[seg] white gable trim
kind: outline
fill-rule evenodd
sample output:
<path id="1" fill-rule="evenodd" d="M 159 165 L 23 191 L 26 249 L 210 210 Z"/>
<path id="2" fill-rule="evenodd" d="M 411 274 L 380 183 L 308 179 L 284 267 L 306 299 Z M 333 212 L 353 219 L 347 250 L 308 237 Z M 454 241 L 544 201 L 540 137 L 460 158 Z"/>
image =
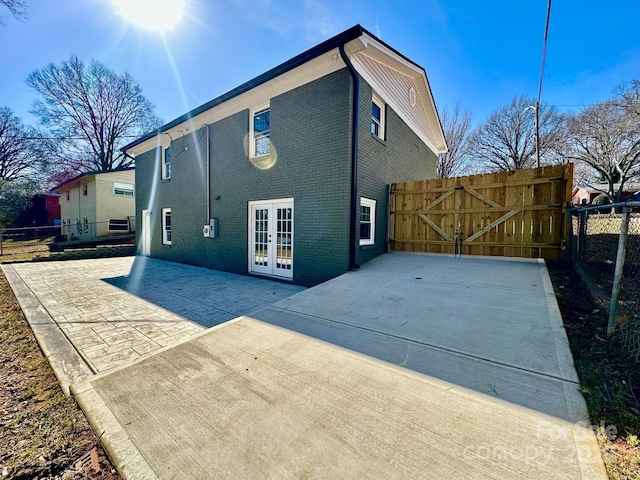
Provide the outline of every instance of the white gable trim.
<path id="1" fill-rule="evenodd" d="M 437 154 L 444 153 L 448 150 L 430 87 L 424 70 L 405 59 L 384 45 L 364 34 L 359 40 L 352 42 L 352 62 L 355 68 L 362 77 L 375 91 L 433 152 Z"/>

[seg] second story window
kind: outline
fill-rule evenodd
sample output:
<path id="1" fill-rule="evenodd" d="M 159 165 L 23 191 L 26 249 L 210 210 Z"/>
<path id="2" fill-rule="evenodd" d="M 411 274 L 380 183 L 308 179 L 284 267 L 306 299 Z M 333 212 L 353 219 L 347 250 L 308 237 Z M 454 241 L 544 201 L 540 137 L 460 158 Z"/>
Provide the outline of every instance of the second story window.
<path id="1" fill-rule="evenodd" d="M 88 183 L 87 185 L 86 183 L 82 185 L 82 194 L 83 196 L 87 196 L 88 194 Z"/>
<path id="2" fill-rule="evenodd" d="M 124 183 L 114 182 L 113 187 L 113 189 L 114 195 L 129 196 L 133 196 L 134 194 L 134 187 L 132 184 L 128 184 Z"/>
<path id="3" fill-rule="evenodd" d="M 374 94 L 372 100 L 372 110 L 371 129 L 371 133 L 375 135 L 381 139 L 385 139 L 385 104 L 378 96 Z"/>
<path id="4" fill-rule="evenodd" d="M 262 109 L 253 113 L 252 120 L 252 155 L 250 156 L 256 157 L 269 155 L 270 151 L 270 112 L 269 107 L 265 109 Z"/>
<path id="5" fill-rule="evenodd" d="M 162 175 L 162 179 L 171 179 L 171 148 L 169 147 L 164 149 L 163 156 Z"/>

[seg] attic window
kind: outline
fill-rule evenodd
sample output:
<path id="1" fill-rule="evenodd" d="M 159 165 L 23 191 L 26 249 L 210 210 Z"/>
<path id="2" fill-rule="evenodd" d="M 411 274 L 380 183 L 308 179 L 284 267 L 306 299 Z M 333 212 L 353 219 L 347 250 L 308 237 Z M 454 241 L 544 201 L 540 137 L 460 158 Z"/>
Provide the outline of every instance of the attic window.
<path id="1" fill-rule="evenodd" d="M 384 140 L 385 138 L 385 105 L 383 101 L 375 94 L 373 94 L 372 101 L 372 108 L 371 131 L 372 134 Z"/>
<path id="2" fill-rule="evenodd" d="M 254 112 L 252 118 L 252 157 L 257 157 L 269 155 L 270 151 L 270 111 L 268 107 Z"/>

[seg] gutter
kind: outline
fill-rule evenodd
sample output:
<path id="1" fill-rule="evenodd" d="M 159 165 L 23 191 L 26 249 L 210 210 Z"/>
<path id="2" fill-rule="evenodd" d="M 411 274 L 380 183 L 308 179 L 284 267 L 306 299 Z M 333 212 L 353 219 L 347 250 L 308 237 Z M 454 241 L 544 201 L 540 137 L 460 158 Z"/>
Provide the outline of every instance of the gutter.
<path id="1" fill-rule="evenodd" d="M 343 42 L 339 47 L 340 54 L 348 69 L 353 81 L 352 117 L 351 128 L 352 141 L 351 142 L 351 171 L 352 169 L 351 184 L 350 233 L 349 238 L 350 242 L 349 249 L 349 270 L 354 270 L 360 268 L 356 261 L 356 224 L 358 217 L 358 193 L 357 189 L 358 177 L 358 147 L 359 113 L 360 81 L 358 74 L 345 51 Z"/>

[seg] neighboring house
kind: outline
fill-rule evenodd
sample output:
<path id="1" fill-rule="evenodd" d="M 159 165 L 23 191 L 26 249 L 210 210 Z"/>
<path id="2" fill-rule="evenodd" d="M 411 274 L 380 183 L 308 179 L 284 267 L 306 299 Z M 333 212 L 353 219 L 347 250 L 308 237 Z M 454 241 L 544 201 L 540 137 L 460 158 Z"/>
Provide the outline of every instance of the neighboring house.
<path id="1" fill-rule="evenodd" d="M 67 240 L 91 240 L 112 235 L 120 235 L 135 232 L 135 174 L 133 168 L 106 172 L 90 172 L 74 178 L 56 187 L 60 194 L 61 234 L 66 235 Z"/>
<path id="2" fill-rule="evenodd" d="M 45 193 L 39 193 L 33 196 L 31 201 L 31 205 L 14 223 L 15 226 L 48 226 L 61 225 L 60 207 L 59 200 L 59 193 L 55 192 L 47 192 Z"/>
<path id="3" fill-rule="evenodd" d="M 237 273 L 264 275 L 310 286 L 344 273 L 388 250 L 388 184 L 435 177 L 437 158 L 447 147 L 425 70 L 359 26 L 355 26 L 182 116 L 124 147 L 123 151 L 136 158 L 136 210 L 139 254 Z"/>
<path id="4" fill-rule="evenodd" d="M 572 204 L 576 206 L 586 204 L 592 204 L 596 198 L 608 190 L 608 184 L 593 184 L 593 185 L 582 187 L 574 187 L 572 194 Z M 621 201 L 640 201 L 640 183 L 626 183 L 623 190 Z M 616 192 L 620 184 L 614 184 L 614 189 Z"/>

